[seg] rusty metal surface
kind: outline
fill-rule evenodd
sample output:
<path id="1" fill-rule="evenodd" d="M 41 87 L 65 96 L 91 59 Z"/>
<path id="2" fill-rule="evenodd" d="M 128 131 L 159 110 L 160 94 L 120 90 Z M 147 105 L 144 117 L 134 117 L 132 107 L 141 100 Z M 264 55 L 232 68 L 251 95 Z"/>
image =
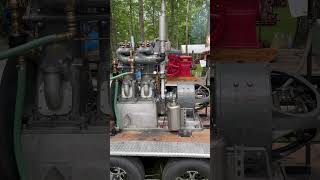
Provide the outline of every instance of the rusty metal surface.
<path id="1" fill-rule="evenodd" d="M 200 79 L 199 77 L 195 77 L 191 76 L 189 77 L 167 77 L 167 81 L 196 81 Z"/>
<path id="2" fill-rule="evenodd" d="M 205 85 L 206 83 L 206 77 L 195 77 L 191 76 L 193 77 L 167 77 L 167 81 L 166 86 L 177 86 L 177 83 L 180 82 L 187 81 L 191 81 L 197 84 L 200 84 Z"/>
<path id="3" fill-rule="evenodd" d="M 278 50 L 276 49 L 268 48 L 264 48 L 262 49 L 219 49 L 215 50 L 213 54 L 214 54 L 213 58 L 212 58 L 214 62 L 271 62 L 277 56 Z"/>
<path id="4" fill-rule="evenodd" d="M 111 141 L 115 142 L 124 141 L 149 141 L 170 142 L 176 142 L 197 143 L 201 143 L 210 144 L 210 129 L 206 129 L 201 131 L 193 132 L 191 137 L 181 137 L 176 133 L 167 132 L 161 131 L 149 130 L 151 131 L 124 131 L 116 135 L 111 137 Z"/>

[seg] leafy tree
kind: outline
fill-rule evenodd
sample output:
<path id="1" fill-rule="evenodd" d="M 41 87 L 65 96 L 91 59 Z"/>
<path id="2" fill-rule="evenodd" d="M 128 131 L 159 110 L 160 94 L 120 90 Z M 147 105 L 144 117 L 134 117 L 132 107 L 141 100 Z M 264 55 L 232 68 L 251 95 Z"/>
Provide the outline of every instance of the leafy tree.
<path id="1" fill-rule="evenodd" d="M 139 42 L 143 40 L 153 40 L 158 38 L 159 26 L 159 18 L 161 6 L 161 0 L 111 0 L 112 22 L 112 38 L 113 48 L 116 48 L 116 44 L 129 40 L 131 35 L 135 38 L 135 42 Z M 168 37 L 173 47 L 178 48 L 187 41 L 191 44 L 204 44 L 208 30 L 208 26 L 209 0 L 170 0 L 166 0 L 166 8 L 168 28 Z M 189 7 L 189 13 L 187 13 L 187 9 L 188 1 L 190 2 Z M 142 15 L 144 20 L 143 25 L 141 23 Z M 143 15 L 140 11 L 141 7 L 143 10 Z M 188 21 L 186 15 L 189 14 Z M 141 6 L 141 2 L 143 2 L 143 6 Z M 185 28 L 187 24 L 188 28 Z"/>

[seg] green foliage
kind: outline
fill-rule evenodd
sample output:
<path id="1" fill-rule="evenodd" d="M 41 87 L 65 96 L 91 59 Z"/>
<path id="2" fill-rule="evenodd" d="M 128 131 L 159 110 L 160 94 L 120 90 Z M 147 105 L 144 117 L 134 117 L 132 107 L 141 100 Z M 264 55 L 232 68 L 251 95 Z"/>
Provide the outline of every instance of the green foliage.
<path id="1" fill-rule="evenodd" d="M 116 44 L 130 39 L 131 31 L 132 28 L 132 34 L 136 42 L 140 42 L 139 23 L 139 4 L 138 0 L 111 0 L 112 20 L 112 43 Z M 168 28 L 168 35 L 173 47 L 178 48 L 181 44 L 185 44 L 186 32 L 187 0 L 167 0 L 166 4 Z M 207 33 L 209 6 L 209 0 L 190 0 L 189 21 L 188 20 L 189 32 L 189 40 L 190 44 L 201 43 L 205 43 L 205 38 Z M 145 40 L 153 40 L 158 38 L 159 26 L 159 18 L 161 6 L 161 0 L 144 0 L 144 24 Z M 130 11 L 130 3 L 131 5 L 131 11 Z"/>

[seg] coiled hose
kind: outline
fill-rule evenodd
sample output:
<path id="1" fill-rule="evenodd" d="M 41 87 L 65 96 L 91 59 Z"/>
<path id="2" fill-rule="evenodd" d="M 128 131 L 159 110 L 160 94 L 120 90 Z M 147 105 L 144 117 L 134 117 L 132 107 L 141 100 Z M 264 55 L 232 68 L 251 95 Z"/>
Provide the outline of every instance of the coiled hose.
<path id="1" fill-rule="evenodd" d="M 18 171 L 20 176 L 20 180 L 25 180 L 27 179 L 27 175 L 25 167 L 22 149 L 22 142 L 21 138 L 22 128 L 22 122 L 25 96 L 26 80 L 26 67 L 25 62 L 20 62 L 18 73 L 17 89 L 16 100 L 15 108 L 14 123 L 14 131 L 13 129 L 14 135 L 13 134 L 14 140 L 14 152 L 15 154 Z"/>

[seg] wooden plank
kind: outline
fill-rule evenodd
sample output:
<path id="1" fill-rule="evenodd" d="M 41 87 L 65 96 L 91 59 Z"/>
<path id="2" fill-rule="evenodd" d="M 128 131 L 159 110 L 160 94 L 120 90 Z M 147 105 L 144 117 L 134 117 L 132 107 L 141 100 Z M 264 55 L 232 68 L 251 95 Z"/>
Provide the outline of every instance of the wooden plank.
<path id="1" fill-rule="evenodd" d="M 276 57 L 278 53 L 277 49 L 268 48 L 264 48 L 262 49 L 218 49 L 214 50 L 213 55 L 213 59 L 212 57 L 213 62 L 269 62 L 273 61 Z"/>
<path id="2" fill-rule="evenodd" d="M 197 131 L 193 132 L 191 137 L 180 137 L 176 132 L 160 131 L 150 130 L 149 132 L 148 130 L 142 131 L 123 131 L 120 133 L 116 135 L 111 137 L 112 142 L 113 141 L 151 141 L 172 142 L 188 142 L 193 143 L 191 142 L 198 143 L 210 143 L 210 131 L 209 129 L 205 129 L 201 131 Z"/>

